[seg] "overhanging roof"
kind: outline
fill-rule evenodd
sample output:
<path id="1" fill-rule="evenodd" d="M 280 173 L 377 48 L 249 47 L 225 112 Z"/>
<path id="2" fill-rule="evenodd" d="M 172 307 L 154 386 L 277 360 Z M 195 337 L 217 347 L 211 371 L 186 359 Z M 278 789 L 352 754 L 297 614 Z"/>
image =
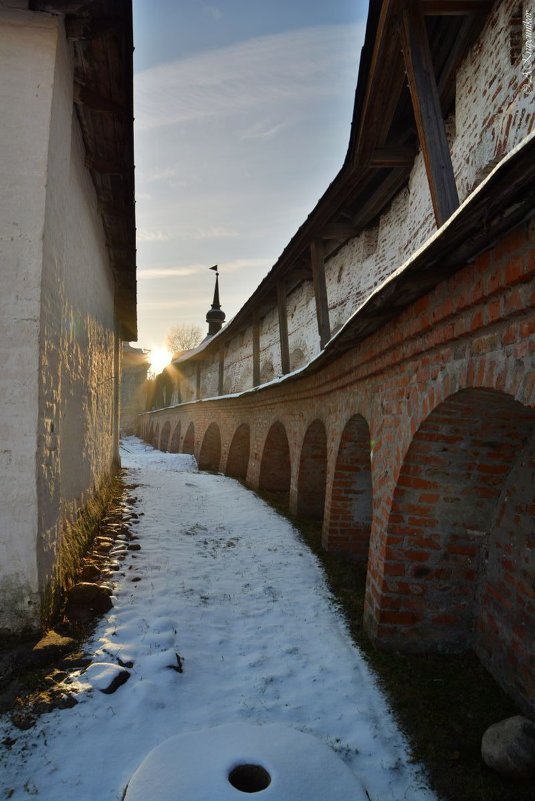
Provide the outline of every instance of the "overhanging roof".
<path id="1" fill-rule="evenodd" d="M 365 40 L 362 48 L 348 151 L 340 171 L 303 224 L 292 238 L 273 267 L 232 320 L 202 350 L 208 353 L 249 323 L 253 315 L 274 305 L 277 281 L 284 279 L 289 290 L 304 280 L 312 278 L 310 266 L 310 245 L 315 240 L 325 240 L 328 257 L 375 220 L 408 180 L 419 146 L 409 90 L 407 85 L 399 35 L 400 16 L 406 4 L 403 0 L 370 0 Z M 487 0 L 421 0 L 430 45 L 443 116 L 447 116 L 454 104 L 455 74 L 462 60 L 480 32 L 493 3 Z"/>
<path id="2" fill-rule="evenodd" d="M 103 221 L 110 261 L 115 280 L 115 309 L 123 340 L 137 340 L 136 291 L 136 248 L 133 120 L 133 37 L 131 0 L 31 0 L 31 10 L 63 15 L 66 34 L 73 46 L 74 62 L 74 100 L 86 151 L 86 165 L 90 171 L 97 195 L 99 211 Z"/>

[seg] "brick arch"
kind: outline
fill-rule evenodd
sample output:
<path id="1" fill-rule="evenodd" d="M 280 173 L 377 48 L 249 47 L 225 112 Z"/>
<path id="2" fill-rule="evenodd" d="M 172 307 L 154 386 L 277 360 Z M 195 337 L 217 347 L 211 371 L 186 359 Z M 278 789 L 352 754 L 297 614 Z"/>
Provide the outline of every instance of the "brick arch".
<path id="1" fill-rule="evenodd" d="M 232 439 L 227 459 L 226 470 L 227 475 L 244 480 L 246 478 L 249 461 L 250 451 L 250 426 L 244 423 L 236 429 Z"/>
<path id="2" fill-rule="evenodd" d="M 147 428 L 146 430 L 145 441 L 150 444 L 151 444 L 153 439 L 154 433 L 154 425 L 152 422 Z"/>
<path id="3" fill-rule="evenodd" d="M 382 582 L 367 599 L 373 608 L 373 594 L 380 596 L 373 615 L 376 622 L 376 639 L 395 648 L 446 651 L 476 650 L 486 667 L 518 698 L 518 677 L 532 675 L 530 691 L 535 691 L 533 673 L 529 668 L 526 646 L 527 631 L 535 629 L 535 618 L 526 559 L 534 509 L 535 459 L 534 451 L 535 411 L 500 391 L 474 388 L 460 390 L 439 404 L 418 428 L 404 459 L 393 498 L 387 529 Z"/>
<path id="4" fill-rule="evenodd" d="M 183 442 L 182 448 L 182 452 L 189 454 L 194 454 L 195 438 L 195 429 L 193 421 L 191 421 L 186 431 Z"/>
<path id="5" fill-rule="evenodd" d="M 198 464 L 199 468 L 205 470 L 218 470 L 220 465 L 221 455 L 221 437 L 219 428 L 217 424 L 213 422 L 208 427 L 204 435 L 199 455 Z"/>
<path id="6" fill-rule="evenodd" d="M 159 439 L 160 429 L 159 424 L 156 424 L 150 444 L 155 448 L 158 448 L 159 443 Z"/>
<path id="7" fill-rule="evenodd" d="M 328 550 L 346 553 L 358 562 L 367 563 L 372 519 L 373 492 L 372 487 L 370 430 L 367 422 L 361 414 L 355 414 L 348 420 L 343 430 L 338 448 L 333 478 L 327 501 L 323 533 L 323 545 Z"/>
<path id="8" fill-rule="evenodd" d="M 288 439 L 284 425 L 280 421 L 276 421 L 270 428 L 264 443 L 260 468 L 259 489 L 278 495 L 282 502 L 287 503 L 289 495 L 291 478 L 291 465 Z"/>
<path id="9" fill-rule="evenodd" d="M 168 421 L 163 425 L 159 440 L 159 447 L 161 451 L 167 452 L 168 448 L 170 435 L 171 431 L 171 425 L 169 421 Z"/>
<path id="10" fill-rule="evenodd" d="M 296 511 L 298 516 L 310 519 L 323 520 L 324 515 L 327 471 L 327 438 L 324 424 L 320 419 L 316 419 L 309 426 L 305 434 L 302 445 L 299 464 Z"/>
<path id="11" fill-rule="evenodd" d="M 180 420 L 175 427 L 170 443 L 169 448 L 169 452 L 174 453 L 179 453 L 179 448 L 181 427 Z"/>

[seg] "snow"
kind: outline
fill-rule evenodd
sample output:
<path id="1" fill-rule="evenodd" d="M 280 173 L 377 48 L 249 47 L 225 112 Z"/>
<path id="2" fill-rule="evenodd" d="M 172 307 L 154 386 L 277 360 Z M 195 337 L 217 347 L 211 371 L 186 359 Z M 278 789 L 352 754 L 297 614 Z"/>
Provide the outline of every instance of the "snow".
<path id="1" fill-rule="evenodd" d="M 132 526 L 143 549 L 128 553 L 114 582 L 114 608 L 102 618 L 88 647 L 95 663 L 133 662 L 130 679 L 111 696 L 93 690 L 87 674 L 76 675 L 78 706 L 41 716 L 33 729 L 22 732 L 0 717 L 0 739 L 17 739 L 10 749 L 0 748 L 0 798 L 26 799 L 29 793 L 51 801 L 101 801 L 118 801 L 137 768 L 156 746 L 177 735 L 210 738 L 215 728 L 235 724 L 276 724 L 309 734 L 329 747 L 363 784 L 371 801 L 431 801 L 435 799 L 418 767 L 410 762 L 407 746 L 368 667 L 352 641 L 328 591 L 321 568 L 289 522 L 233 478 L 199 472 L 193 456 L 161 453 L 132 437 L 124 440 L 122 458 L 140 519 Z M 176 671 L 178 653 L 183 663 L 183 673 Z M 186 771 L 188 766 L 175 764 L 172 769 Z M 160 801 L 156 787 L 150 798 Z"/>
<path id="2" fill-rule="evenodd" d="M 179 735 L 164 742 L 149 755 L 129 783 L 125 801 L 146 801 L 154 796 L 154 788 L 158 787 L 158 801 L 175 801 L 182 798 L 191 801 L 238 801 L 243 798 L 243 792 L 230 782 L 228 776 L 239 766 L 259 766 L 266 771 L 269 784 L 262 789 L 262 798 L 271 801 L 323 801 L 330 799 L 334 801 L 366 801 L 364 789 L 352 773 L 327 745 L 309 735 L 280 724 L 257 725 L 231 724 L 192 734 Z"/>

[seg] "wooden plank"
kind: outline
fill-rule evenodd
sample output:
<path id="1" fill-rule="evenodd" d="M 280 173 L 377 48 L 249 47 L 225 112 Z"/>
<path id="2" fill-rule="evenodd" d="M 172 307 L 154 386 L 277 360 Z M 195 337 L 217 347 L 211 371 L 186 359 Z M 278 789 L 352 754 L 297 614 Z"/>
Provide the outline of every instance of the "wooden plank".
<path id="1" fill-rule="evenodd" d="M 126 114 L 127 110 L 123 105 L 108 97 L 104 96 L 99 93 L 80 83 L 75 81 L 73 85 L 73 99 L 76 104 L 84 106 L 91 110 L 99 113 L 120 114 Z"/>
<path id="2" fill-rule="evenodd" d="M 258 312 L 253 313 L 252 330 L 253 356 L 253 386 L 257 387 L 260 383 L 260 321 Z"/>
<path id="3" fill-rule="evenodd" d="M 413 2 L 403 10 L 400 32 L 405 63 L 419 139 L 424 158 L 435 216 L 439 228 L 459 206 L 459 202 L 435 77 L 434 70 L 424 18 L 419 3 Z"/>
<path id="4" fill-rule="evenodd" d="M 395 91 L 386 93 L 384 83 L 385 74 L 384 69 L 385 54 L 389 54 L 395 44 L 391 29 L 391 24 L 394 13 L 393 4 L 389 2 L 383 2 L 381 8 L 369 66 L 368 79 L 354 146 L 353 159 L 354 163 L 362 163 L 367 161 L 367 144 L 371 131 L 373 141 L 377 142 L 375 134 L 376 122 L 378 118 L 378 107 L 388 100 L 389 110 L 393 115 L 404 81 L 404 76 L 396 76 L 390 71 L 389 79 L 401 78 L 396 83 L 397 95 L 394 99 Z M 389 128 L 391 117 L 386 123 Z"/>
<path id="5" fill-rule="evenodd" d="M 487 13 L 491 8 L 493 4 L 492 0 L 421 0 L 422 14 L 431 16 L 434 15 L 440 16 L 447 15 L 453 15 L 458 16 L 477 13 Z"/>
<path id="6" fill-rule="evenodd" d="M 316 307 L 317 322 L 321 348 L 323 349 L 330 339 L 331 334 L 330 327 L 328 301 L 325 273 L 325 266 L 323 244 L 321 240 L 313 240 L 310 247 L 311 253 L 311 259 Z"/>
<path id="7" fill-rule="evenodd" d="M 359 232 L 367 225 L 382 211 L 389 199 L 394 196 L 408 179 L 410 172 L 410 167 L 393 167 L 385 173 L 384 179 L 374 190 L 368 189 L 362 203 L 352 221 L 353 227 Z"/>
<path id="8" fill-rule="evenodd" d="M 288 335 L 287 318 L 287 307 L 286 288 L 284 280 L 279 280 L 276 285 L 277 293 L 277 301 L 279 324 L 280 343 L 281 365 L 282 374 L 287 374 L 290 370 L 289 345 Z"/>
<path id="9" fill-rule="evenodd" d="M 85 158 L 85 166 L 89 169 L 104 175 L 120 175 L 128 172 L 128 168 L 126 168 L 119 163 L 119 160 L 113 159 L 103 159 L 93 155 L 87 154 Z"/>
<path id="10" fill-rule="evenodd" d="M 376 148 L 371 156 L 370 166 L 376 168 L 381 167 L 404 166 L 411 166 L 416 156 L 416 152 L 412 147 L 390 147 Z"/>
<path id="11" fill-rule="evenodd" d="M 218 382 L 218 395 L 223 395 L 224 391 L 224 380 L 225 358 L 225 347 L 223 343 L 221 343 L 219 351 L 219 359 Z"/>
<path id="12" fill-rule="evenodd" d="M 331 224 L 322 230 L 321 237 L 325 240 L 346 240 L 355 236 L 357 232 L 352 225 L 336 224 Z"/>

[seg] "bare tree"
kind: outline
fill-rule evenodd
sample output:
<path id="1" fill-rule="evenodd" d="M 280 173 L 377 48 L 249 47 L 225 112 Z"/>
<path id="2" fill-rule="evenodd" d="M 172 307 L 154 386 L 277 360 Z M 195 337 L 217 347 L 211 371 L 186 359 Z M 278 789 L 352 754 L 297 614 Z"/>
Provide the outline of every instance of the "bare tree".
<path id="1" fill-rule="evenodd" d="M 167 335 L 166 342 L 168 349 L 174 353 L 189 350 L 195 348 L 202 341 L 203 337 L 202 331 L 199 326 L 191 324 L 178 324 L 171 329 Z"/>

